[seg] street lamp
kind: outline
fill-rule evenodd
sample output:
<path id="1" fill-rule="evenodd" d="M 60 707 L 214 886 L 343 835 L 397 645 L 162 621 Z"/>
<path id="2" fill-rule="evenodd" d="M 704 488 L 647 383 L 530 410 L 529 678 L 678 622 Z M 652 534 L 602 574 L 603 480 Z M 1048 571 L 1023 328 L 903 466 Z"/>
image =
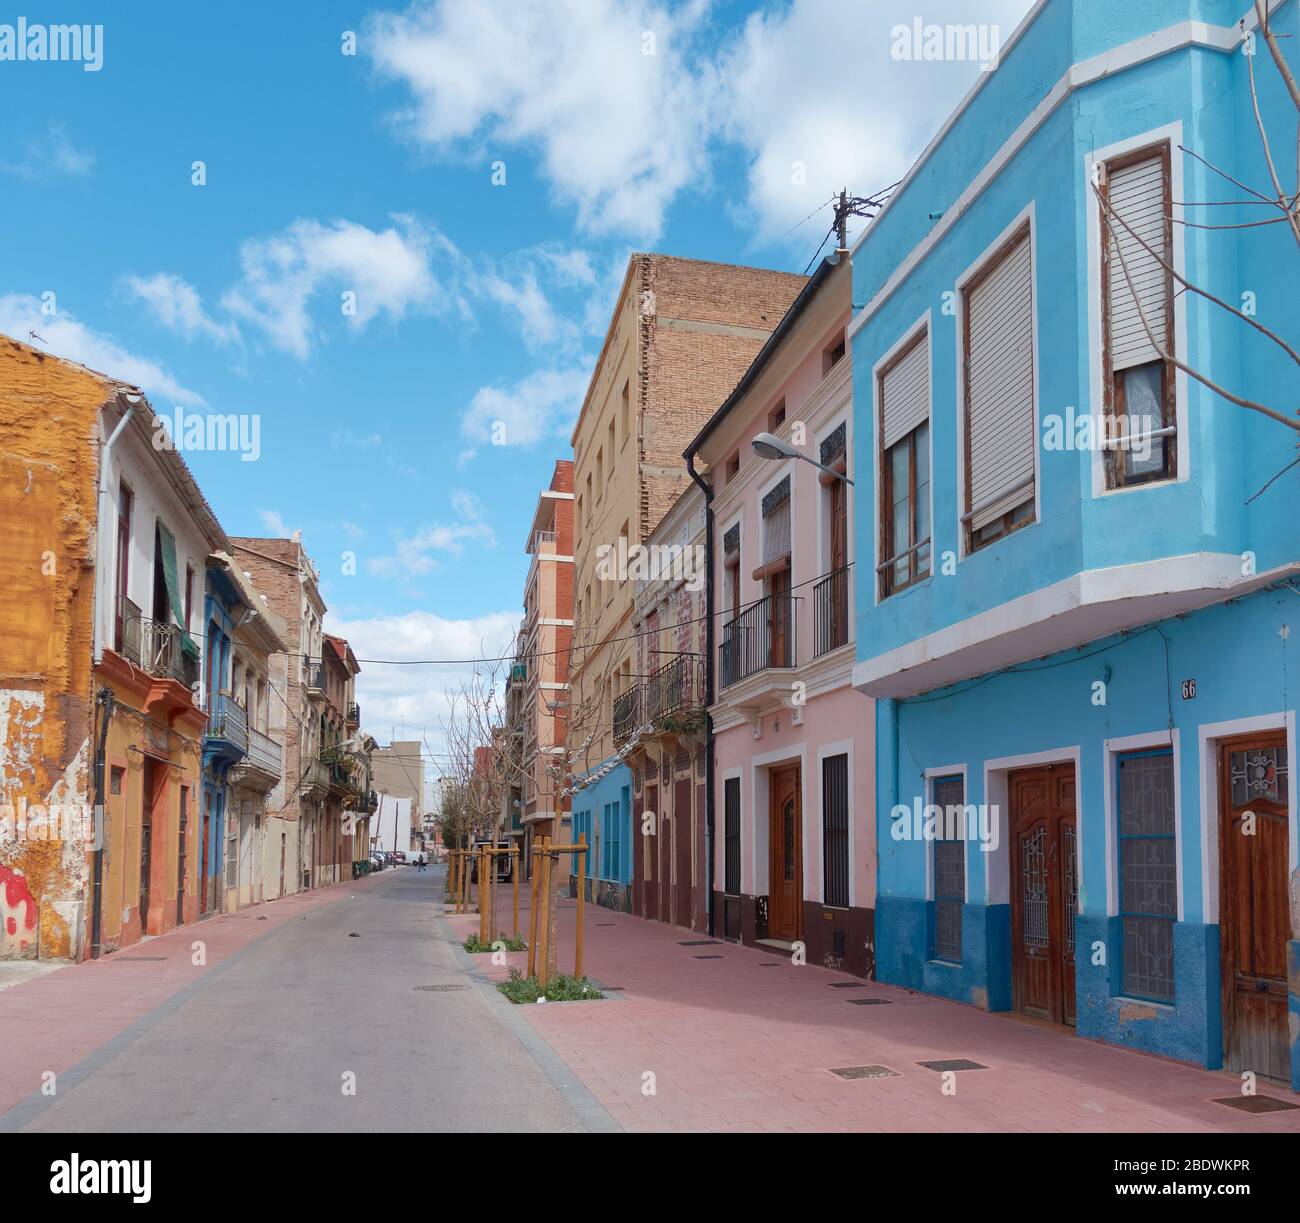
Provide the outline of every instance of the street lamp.
<path id="1" fill-rule="evenodd" d="M 805 461 L 851 486 L 855 483 L 847 474 L 839 472 L 802 453 L 791 445 L 769 432 L 759 432 L 752 440 L 752 448 L 759 457 L 770 460 L 793 458 Z"/>

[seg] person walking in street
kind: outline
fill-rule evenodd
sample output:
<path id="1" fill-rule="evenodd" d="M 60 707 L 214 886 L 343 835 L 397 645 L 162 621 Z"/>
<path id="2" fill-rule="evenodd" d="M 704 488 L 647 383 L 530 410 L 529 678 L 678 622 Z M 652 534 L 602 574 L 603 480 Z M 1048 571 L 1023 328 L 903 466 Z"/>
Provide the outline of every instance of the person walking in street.
<path id="1" fill-rule="evenodd" d="M 425 871 L 426 861 L 425 855 L 422 850 L 418 855 L 417 862 L 418 872 L 421 873 Z"/>

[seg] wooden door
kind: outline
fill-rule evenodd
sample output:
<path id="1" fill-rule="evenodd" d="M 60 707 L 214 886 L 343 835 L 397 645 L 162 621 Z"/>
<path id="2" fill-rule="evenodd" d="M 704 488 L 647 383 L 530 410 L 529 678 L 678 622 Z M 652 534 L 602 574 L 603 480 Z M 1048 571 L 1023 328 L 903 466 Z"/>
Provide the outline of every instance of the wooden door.
<path id="1" fill-rule="evenodd" d="M 182 785 L 179 795 L 178 857 L 177 864 L 177 897 L 176 922 L 178 926 L 184 924 L 185 920 L 186 867 L 188 854 L 189 800 L 190 788 Z"/>
<path id="2" fill-rule="evenodd" d="M 141 935 L 148 933 L 153 847 L 153 828 L 155 793 L 155 768 L 153 760 L 146 757 L 143 764 L 139 894 L 139 915 Z"/>
<path id="3" fill-rule="evenodd" d="M 1287 1023 L 1286 944 L 1288 932 L 1287 883 L 1288 837 L 1288 752 L 1281 734 L 1223 743 L 1220 760 L 1221 942 L 1225 1068 L 1287 1081 L 1290 1076 Z"/>
<path id="4" fill-rule="evenodd" d="M 659 819 L 658 856 L 657 871 L 659 883 L 658 912 L 658 920 L 669 924 L 673 923 L 673 915 L 671 885 L 672 879 L 672 847 L 675 831 L 675 818 L 670 818 L 666 812 L 661 812 Z M 669 791 L 669 771 L 664 769 L 664 792 L 666 796 Z"/>
<path id="5" fill-rule="evenodd" d="M 769 831 L 770 863 L 768 937 L 792 942 L 801 938 L 802 924 L 802 880 L 800 778 L 800 768 L 796 765 L 773 770 L 771 775 Z"/>
<path id="6" fill-rule="evenodd" d="M 652 921 L 658 917 L 658 879 L 659 875 L 658 862 L 658 834 L 660 814 L 658 810 L 658 785 L 646 784 L 645 789 L 645 811 L 653 817 L 648 821 L 649 833 L 642 838 L 644 860 L 649 872 L 643 882 L 644 907 L 643 915 Z"/>
<path id="7" fill-rule="evenodd" d="M 691 836 L 692 824 L 691 801 L 692 783 L 689 775 L 675 781 L 674 802 L 675 921 L 678 926 L 689 927 L 691 923 Z"/>
<path id="8" fill-rule="evenodd" d="M 204 807 L 202 823 L 202 840 L 200 856 L 200 914 L 206 913 L 208 906 L 208 889 L 209 885 L 208 876 L 209 848 L 212 810 L 212 791 L 204 790 Z"/>
<path id="9" fill-rule="evenodd" d="M 773 573 L 769 581 L 769 617 L 770 665 L 776 667 L 789 666 L 793 664 L 791 632 L 792 628 L 791 620 L 790 575 L 789 568 Z"/>
<path id="10" fill-rule="evenodd" d="M 1013 1009 L 1057 1023 L 1076 1023 L 1074 931 L 1077 912 L 1077 830 L 1073 765 L 1056 765 L 1012 774 L 1010 778 L 1012 954 Z"/>

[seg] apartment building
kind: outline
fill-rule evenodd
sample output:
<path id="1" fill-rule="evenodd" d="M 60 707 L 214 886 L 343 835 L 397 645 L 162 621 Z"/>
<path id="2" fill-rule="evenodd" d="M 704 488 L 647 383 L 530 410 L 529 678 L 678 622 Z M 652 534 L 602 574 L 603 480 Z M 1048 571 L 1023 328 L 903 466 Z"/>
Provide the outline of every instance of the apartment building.
<path id="1" fill-rule="evenodd" d="M 710 901 L 707 815 L 708 743 L 706 677 L 708 618 L 706 540 L 709 518 L 703 491 L 694 483 L 688 485 L 646 541 L 650 561 L 646 577 L 636 579 L 632 624 L 635 646 L 634 684 L 614 701 L 614 739 L 631 768 L 634 836 L 632 840 L 632 913 L 707 933 Z"/>
<path id="2" fill-rule="evenodd" d="M 879 880 L 876 933 L 878 979 L 1075 1029 L 1083 1036 L 1300 1086 L 1300 875 L 1297 871 L 1296 694 L 1287 679 L 1300 569 L 1300 491 L 1291 430 L 1216 393 L 1187 369 L 1247 400 L 1293 408 L 1295 367 L 1269 339 L 1182 284 L 1189 281 L 1236 303 L 1248 289 L 1259 321 L 1295 347 L 1294 240 L 1285 225 L 1245 225 L 1265 210 L 1198 204 L 1240 197 L 1221 177 L 1272 192 L 1254 115 L 1253 67 L 1261 122 L 1285 145 L 1296 113 L 1261 41 L 1252 5 L 1048 1 L 1037 5 L 864 234 L 853 254 L 854 475 L 861 524 L 856 571 L 856 687 L 877 700 Z M 1295 45 L 1297 5 L 1273 6 L 1276 33 Z"/>
<path id="3" fill-rule="evenodd" d="M 712 717 L 714 733 L 714 809 L 719 833 L 712 851 L 715 934 L 790 951 L 801 944 L 809 961 L 871 977 L 875 960 L 874 710 L 852 686 L 854 643 L 850 559 L 854 554 L 854 490 L 847 475 L 854 453 L 852 362 L 845 343 L 851 312 L 851 270 L 844 250 L 821 264 L 738 386 L 687 449 L 688 461 L 708 476 L 712 534 L 712 619 L 716 628 Z M 777 443 L 779 457 L 766 457 L 755 450 L 755 438 Z"/>
<path id="4" fill-rule="evenodd" d="M 231 555 L 285 627 L 288 652 L 269 656 L 268 680 L 273 702 L 282 703 L 285 715 L 285 737 L 283 747 L 283 778 L 268 795 L 263 851 L 263 891 L 267 900 L 298 892 L 312 885 L 322 807 L 329 790 L 329 771 L 321 759 L 321 705 L 325 698 L 325 680 L 322 660 L 324 603 L 319 592 L 319 574 L 298 539 L 239 537 L 231 539 Z"/>
<path id="5" fill-rule="evenodd" d="M 604 843 L 619 848 L 594 862 L 593 895 L 618 909 L 630 907 L 632 776 L 613 739 L 614 700 L 634 687 L 634 647 L 630 631 L 635 588 L 628 576 L 629 550 L 643 544 L 690 481 L 681 458 L 684 447 L 735 385 L 803 285 L 805 278 L 785 273 L 636 252 L 630 258 L 597 364 L 572 435 L 574 474 L 574 632 L 571 655 L 569 719 L 566 731 L 573 789 L 572 816 L 590 817 L 592 836 L 599 825 Z"/>
<path id="6" fill-rule="evenodd" d="M 518 657 L 510 675 L 511 693 L 517 697 L 517 719 L 521 749 L 521 777 L 517 795 L 518 809 L 511 808 L 511 836 L 517 836 L 527 863 L 533 838 L 546 835 L 562 843 L 569 841 L 569 796 L 563 793 L 562 773 L 569 692 L 569 654 L 573 629 L 574 502 L 572 461 L 557 460 L 548 487 L 540 493 L 524 549 L 531 558 L 525 582 L 524 615 L 518 642 Z"/>
<path id="7" fill-rule="evenodd" d="M 79 958 L 111 952 L 199 917 L 202 845 L 214 845 L 215 828 L 202 840 L 200 801 L 207 700 L 204 632 L 205 570 L 209 553 L 229 546 L 219 523 L 145 397 L 132 387 L 5 337 L 0 339 L 0 516 L 6 524 L 6 543 L 0 561 L 0 958 Z"/>

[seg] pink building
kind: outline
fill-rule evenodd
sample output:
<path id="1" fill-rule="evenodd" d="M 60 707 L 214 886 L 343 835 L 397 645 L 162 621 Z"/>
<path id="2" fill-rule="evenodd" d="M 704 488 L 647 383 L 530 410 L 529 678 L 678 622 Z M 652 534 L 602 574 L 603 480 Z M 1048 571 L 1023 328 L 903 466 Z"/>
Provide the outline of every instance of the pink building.
<path id="1" fill-rule="evenodd" d="M 840 476 L 852 470 L 853 429 L 850 360 L 844 333 L 851 316 L 850 263 L 842 251 L 837 262 L 823 261 L 730 397 L 687 450 L 687 458 L 711 485 L 714 769 L 713 904 L 717 935 L 789 950 L 802 943 L 809 961 L 870 977 L 874 971 L 875 840 L 873 703 L 853 689 L 853 488 Z M 773 433 L 791 454 L 774 460 L 758 456 L 751 444 L 759 433 Z"/>

